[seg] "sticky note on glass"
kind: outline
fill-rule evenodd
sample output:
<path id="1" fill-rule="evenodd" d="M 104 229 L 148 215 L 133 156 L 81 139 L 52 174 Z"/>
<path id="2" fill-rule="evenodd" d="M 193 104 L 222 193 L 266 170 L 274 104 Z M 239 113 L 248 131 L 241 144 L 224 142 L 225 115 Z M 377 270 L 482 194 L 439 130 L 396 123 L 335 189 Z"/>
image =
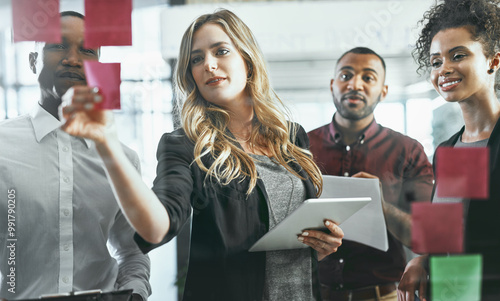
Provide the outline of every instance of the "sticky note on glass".
<path id="1" fill-rule="evenodd" d="M 15 42 L 26 41 L 37 41 L 55 43 L 61 43 L 61 25 L 59 11 L 59 0 L 12 0 L 13 37 Z"/>
<path id="2" fill-rule="evenodd" d="M 462 253 L 464 248 L 463 203 L 420 203 L 412 203 L 412 211 L 411 216 L 412 220 L 411 237 L 411 244 L 413 252 L 418 253 L 440 254 L 451 253 Z"/>
<path id="3" fill-rule="evenodd" d="M 436 181 L 438 184 L 437 197 L 455 197 L 477 199 L 487 199 L 489 195 L 489 148 L 461 148 L 441 147 L 436 150 Z"/>
<path id="4" fill-rule="evenodd" d="M 102 102 L 96 104 L 96 109 L 120 109 L 120 93 L 121 75 L 120 77 L 121 67 L 120 63 L 102 63 L 95 61 L 84 61 L 84 68 L 88 86 L 93 87 L 98 87 L 101 95 L 103 98 Z"/>
<path id="5" fill-rule="evenodd" d="M 448 257 L 431 256 L 430 263 L 431 300 L 436 301 L 466 301 L 481 300 L 482 264 L 482 259 L 481 255 L 456 255 Z"/>
<path id="6" fill-rule="evenodd" d="M 85 0 L 85 22 L 84 45 L 87 48 L 96 48 L 100 46 L 117 46 L 132 45 L 131 12 L 132 14 L 132 0 Z"/>

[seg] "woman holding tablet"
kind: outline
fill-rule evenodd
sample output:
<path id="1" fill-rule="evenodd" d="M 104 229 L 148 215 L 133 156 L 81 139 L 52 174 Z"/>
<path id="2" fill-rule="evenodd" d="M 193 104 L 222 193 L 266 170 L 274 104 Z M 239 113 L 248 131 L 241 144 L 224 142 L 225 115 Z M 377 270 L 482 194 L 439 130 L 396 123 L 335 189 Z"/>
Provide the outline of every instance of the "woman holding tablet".
<path id="1" fill-rule="evenodd" d="M 340 228 L 330 221 L 324 221 L 329 233 L 311 230 L 304 233 L 297 238 L 312 248 L 267 252 L 248 252 L 249 248 L 272 227 L 278 223 L 306 199 L 316 197 L 321 190 L 322 182 L 321 174 L 308 151 L 308 138 L 302 127 L 288 121 L 282 109 L 283 105 L 271 88 L 263 56 L 250 30 L 236 15 L 225 9 L 201 16 L 190 25 L 183 36 L 175 77 L 175 85 L 179 98 L 185 101 L 182 107 L 182 128 L 163 136 L 159 144 L 157 174 L 152 191 L 146 186 L 123 154 L 116 135 L 116 129 L 111 112 L 94 110 L 91 88 L 85 87 L 75 89 L 72 105 L 63 108 L 67 121 L 64 128 L 68 133 L 93 139 L 109 173 L 123 211 L 138 233 L 136 240 L 143 251 L 148 251 L 172 239 L 193 212 L 191 247 L 184 300 L 314 300 L 319 294 L 315 267 L 317 261 L 336 251 L 340 245 L 343 234 Z"/>

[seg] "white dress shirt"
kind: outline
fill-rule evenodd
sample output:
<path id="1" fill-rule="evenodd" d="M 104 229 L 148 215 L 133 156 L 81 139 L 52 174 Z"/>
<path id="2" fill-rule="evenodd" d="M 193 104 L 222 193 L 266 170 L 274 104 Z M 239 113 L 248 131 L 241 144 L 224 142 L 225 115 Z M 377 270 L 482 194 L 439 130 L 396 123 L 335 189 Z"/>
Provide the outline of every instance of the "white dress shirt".
<path id="1" fill-rule="evenodd" d="M 63 293 L 73 291 L 100 289 L 104 292 L 123 289 L 132 289 L 146 300 L 150 293 L 149 277 L 150 269 L 150 259 L 140 251 L 133 240 L 134 232 L 121 212 L 107 178 L 102 160 L 99 156 L 92 141 L 71 136 L 60 129 L 62 123 L 38 105 L 37 113 L 0 122 L 0 296 L 9 300 L 36 298 L 43 294 Z M 139 161 L 136 153 L 124 146 L 124 151 L 139 171 Z"/>

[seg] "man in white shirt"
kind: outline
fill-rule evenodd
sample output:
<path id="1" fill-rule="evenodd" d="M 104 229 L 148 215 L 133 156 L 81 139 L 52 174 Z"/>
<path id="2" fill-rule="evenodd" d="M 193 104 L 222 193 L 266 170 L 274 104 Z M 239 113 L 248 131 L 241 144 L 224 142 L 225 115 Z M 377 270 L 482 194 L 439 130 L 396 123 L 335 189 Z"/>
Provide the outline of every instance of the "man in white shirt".
<path id="1" fill-rule="evenodd" d="M 99 60 L 99 49 L 85 49 L 83 45 L 84 16 L 75 12 L 62 12 L 61 17 L 62 42 L 58 44 L 45 43 L 41 57 L 35 52 L 30 54 L 30 65 L 34 73 L 38 73 L 41 92 L 41 99 L 36 113 L 0 122 L 0 297 L 10 300 L 36 298 L 43 294 L 52 294 L 95 289 L 106 291 L 133 289 L 133 300 L 146 300 L 151 292 L 149 283 L 150 259 L 140 251 L 133 240 L 134 231 L 129 225 L 120 210 L 98 154 L 92 141 L 71 136 L 60 129 L 61 123 L 58 117 L 58 109 L 63 94 L 73 85 L 87 85 L 83 67 L 83 60 Z M 127 155 L 136 168 L 140 169 L 137 154 L 124 146 Z"/>

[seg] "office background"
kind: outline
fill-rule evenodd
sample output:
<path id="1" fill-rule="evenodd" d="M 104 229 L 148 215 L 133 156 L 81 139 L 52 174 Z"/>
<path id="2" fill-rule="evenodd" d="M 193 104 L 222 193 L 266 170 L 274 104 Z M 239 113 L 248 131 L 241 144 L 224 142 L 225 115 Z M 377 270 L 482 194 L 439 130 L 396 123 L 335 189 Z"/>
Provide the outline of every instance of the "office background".
<path id="1" fill-rule="evenodd" d="M 457 104 L 446 104 L 436 93 L 425 75 L 418 75 L 411 53 L 418 29 L 417 22 L 434 1 L 430 0 L 372 1 L 228 1 L 198 0 L 135 0 L 132 18 L 133 46 L 102 48 L 101 62 L 120 62 L 122 66 L 122 110 L 116 112 L 121 140 L 139 153 L 142 163 L 143 179 L 150 185 L 155 177 L 156 147 L 162 134 L 174 129 L 171 79 L 181 37 L 188 24 L 201 14 L 212 12 L 219 7 L 230 9 L 240 16 L 254 32 L 267 60 L 274 89 L 291 111 L 293 119 L 303 125 L 307 131 L 330 122 L 335 110 L 329 88 L 336 61 L 343 52 L 355 46 L 368 46 L 385 58 L 387 66 L 386 84 L 390 87 L 386 100 L 379 104 L 375 112 L 376 120 L 383 125 L 413 137 L 422 143 L 429 158 L 433 155 L 435 146 L 460 128 L 462 121 Z M 10 0 L 0 0 L 0 120 L 31 112 L 39 99 L 37 78 L 29 68 L 27 55 L 37 47 L 31 42 L 12 43 Z M 176 263 L 185 260 L 185 241 L 180 238 L 180 242 L 174 241 L 151 252 L 153 294 L 150 301 L 176 300 L 177 292 L 176 279 L 179 268 Z M 61 0 L 61 10 L 73 10 L 84 13 L 83 0 Z M 433 116 L 440 116 L 437 122 Z"/>

